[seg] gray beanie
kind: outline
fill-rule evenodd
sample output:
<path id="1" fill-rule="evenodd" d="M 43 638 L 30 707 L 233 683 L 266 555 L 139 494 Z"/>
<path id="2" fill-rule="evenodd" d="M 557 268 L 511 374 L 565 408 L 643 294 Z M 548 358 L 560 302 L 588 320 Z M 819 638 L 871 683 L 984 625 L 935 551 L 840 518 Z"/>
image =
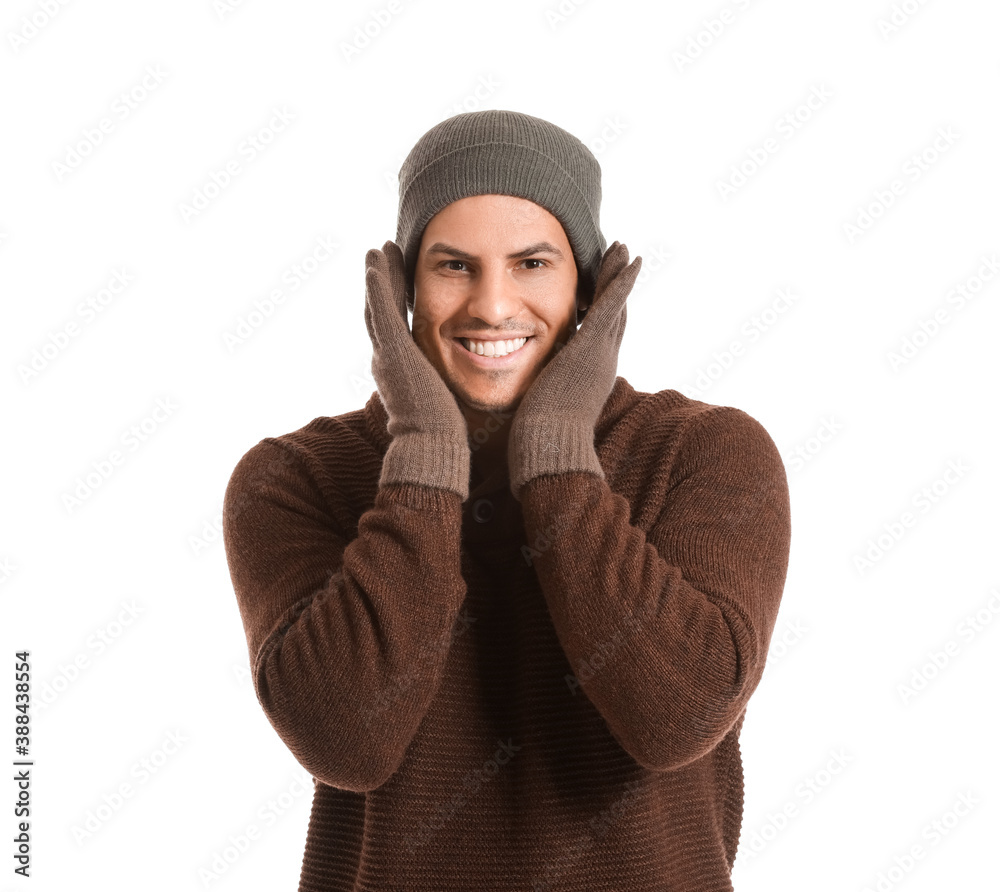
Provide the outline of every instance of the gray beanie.
<path id="1" fill-rule="evenodd" d="M 404 161 L 399 172 L 399 204 L 396 241 L 404 256 L 408 288 L 407 305 L 413 310 L 413 279 L 423 231 L 434 215 L 449 204 L 464 197 L 485 194 L 501 194 L 525 198 L 547 209 L 560 221 L 571 245 L 577 269 L 580 293 L 592 295 L 607 242 L 600 230 L 601 172 L 597 160 L 583 142 L 565 130 L 540 118 L 508 110 L 486 110 L 458 114 L 435 125 L 418 140 Z"/>

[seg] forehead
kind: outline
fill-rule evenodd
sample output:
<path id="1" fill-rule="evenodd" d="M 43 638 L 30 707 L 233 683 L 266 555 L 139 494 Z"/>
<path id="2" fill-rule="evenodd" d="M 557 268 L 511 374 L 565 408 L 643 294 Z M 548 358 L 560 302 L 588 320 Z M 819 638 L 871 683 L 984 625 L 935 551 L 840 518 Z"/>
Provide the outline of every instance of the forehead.
<path id="1" fill-rule="evenodd" d="M 528 230 L 545 234 L 551 238 L 566 239 L 565 233 L 559 220 L 548 210 L 535 202 L 515 196 L 491 194 L 464 197 L 445 206 L 432 217 L 425 230 L 439 231 L 446 228 L 461 231 L 469 235 L 475 232 L 489 233 L 494 236 L 508 232 L 513 235 Z"/>

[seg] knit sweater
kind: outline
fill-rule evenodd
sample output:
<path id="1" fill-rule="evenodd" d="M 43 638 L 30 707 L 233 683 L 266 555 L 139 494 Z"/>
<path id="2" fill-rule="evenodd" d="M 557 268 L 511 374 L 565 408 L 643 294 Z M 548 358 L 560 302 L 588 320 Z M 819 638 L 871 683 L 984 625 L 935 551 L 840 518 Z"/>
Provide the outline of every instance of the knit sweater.
<path id="1" fill-rule="evenodd" d="M 379 485 L 380 464 L 390 441 L 385 408 L 376 391 L 362 409 L 314 420 L 293 433 L 263 439 L 241 458 L 225 491 L 224 537 L 230 571 L 245 631 L 256 694 L 272 727 L 315 782 L 298 892 L 483 892 L 489 890 L 592 892 L 722 892 L 729 889 L 743 818 L 743 775 L 739 738 L 747 704 L 761 677 L 785 579 L 791 534 L 787 482 L 779 452 L 761 424 L 741 410 L 689 399 L 676 391 L 637 392 L 619 375 L 595 427 L 594 445 L 606 477 L 582 470 L 536 477 L 513 499 L 505 467 L 472 484 L 468 500 L 449 490 L 407 483 Z"/>

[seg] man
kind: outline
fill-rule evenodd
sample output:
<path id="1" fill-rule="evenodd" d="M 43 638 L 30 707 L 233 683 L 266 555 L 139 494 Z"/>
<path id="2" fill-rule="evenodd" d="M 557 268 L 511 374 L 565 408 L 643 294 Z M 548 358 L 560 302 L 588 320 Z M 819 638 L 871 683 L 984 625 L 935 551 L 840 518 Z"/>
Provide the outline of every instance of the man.
<path id="1" fill-rule="evenodd" d="M 299 892 L 342 890 L 667 890 L 686 892 L 729 890 L 744 806 L 739 738 L 748 700 L 760 681 L 785 579 L 790 538 L 787 482 L 778 450 L 761 425 L 743 411 L 689 399 L 674 390 L 638 393 L 616 371 L 628 297 L 641 263 L 616 242 L 608 249 L 599 226 L 600 168 L 582 142 L 548 121 L 509 111 L 484 111 L 448 118 L 422 136 L 401 167 L 397 240 L 367 254 L 365 311 L 377 388 L 363 409 L 315 420 L 293 433 L 262 440 L 239 461 L 226 492 L 224 531 L 230 570 L 246 632 L 256 694 L 276 732 L 316 781 Z"/>

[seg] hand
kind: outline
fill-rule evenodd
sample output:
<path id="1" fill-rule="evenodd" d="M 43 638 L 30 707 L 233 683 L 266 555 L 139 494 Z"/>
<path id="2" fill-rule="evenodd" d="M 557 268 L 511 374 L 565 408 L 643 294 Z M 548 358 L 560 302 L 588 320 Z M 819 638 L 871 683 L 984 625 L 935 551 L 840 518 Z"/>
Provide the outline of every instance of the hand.
<path id="1" fill-rule="evenodd" d="M 453 394 L 414 340 L 407 324 L 404 259 L 400 247 L 391 241 L 385 241 L 382 250 L 372 249 L 366 254 L 366 292 L 365 321 L 373 347 L 372 372 L 379 394 L 388 414 L 388 431 L 393 437 L 383 462 L 380 483 L 407 482 L 449 489 L 467 499 L 471 457 L 466 420 Z"/>
<path id="2" fill-rule="evenodd" d="M 593 446 L 595 424 L 616 380 L 618 354 L 627 318 L 625 303 L 641 267 L 641 257 L 636 257 L 629 265 L 627 247 L 616 240 L 605 252 L 599 271 L 593 301 L 579 329 L 542 370 L 523 397 L 513 419 L 508 446 L 508 460 L 511 488 L 516 498 L 520 499 L 520 489 L 531 477 L 576 470 L 592 471 L 603 478 L 604 474 Z"/>

